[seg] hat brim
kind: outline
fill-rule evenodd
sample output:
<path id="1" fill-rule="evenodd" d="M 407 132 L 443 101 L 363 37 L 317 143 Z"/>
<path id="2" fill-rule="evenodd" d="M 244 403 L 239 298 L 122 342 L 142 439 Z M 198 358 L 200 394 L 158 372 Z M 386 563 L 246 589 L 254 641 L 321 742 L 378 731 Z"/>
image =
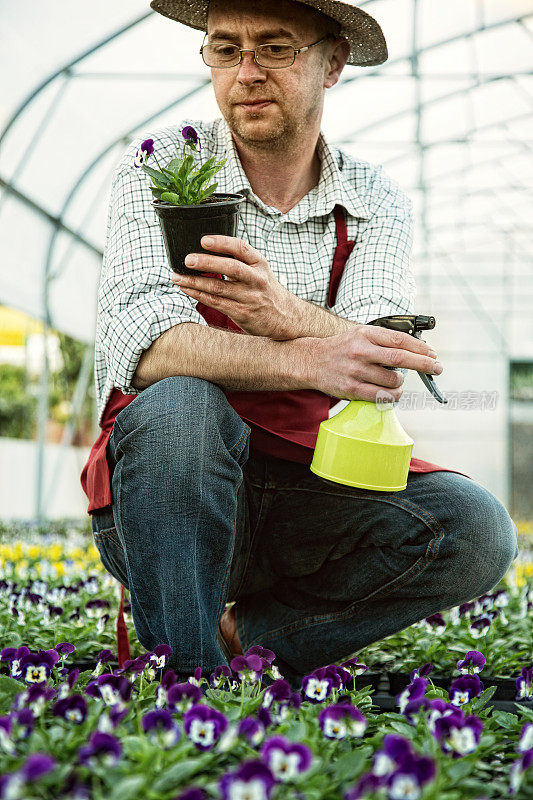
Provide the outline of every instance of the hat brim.
<path id="1" fill-rule="evenodd" d="M 338 0 L 295 0 L 319 11 L 340 23 L 341 27 L 340 36 L 346 38 L 350 45 L 350 54 L 346 64 L 358 66 L 374 66 L 385 62 L 388 57 L 387 46 L 383 32 L 378 22 L 370 15 L 361 9 Z M 207 32 L 207 16 L 209 0 L 151 0 L 150 7 L 164 16 L 201 31 Z"/>

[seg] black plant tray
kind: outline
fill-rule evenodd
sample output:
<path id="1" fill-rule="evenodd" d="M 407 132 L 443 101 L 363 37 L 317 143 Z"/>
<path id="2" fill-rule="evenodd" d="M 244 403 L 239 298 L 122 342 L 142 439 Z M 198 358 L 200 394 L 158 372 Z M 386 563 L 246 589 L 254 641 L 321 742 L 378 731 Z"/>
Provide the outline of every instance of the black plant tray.
<path id="1" fill-rule="evenodd" d="M 514 701 L 496 700 L 491 699 L 485 707 L 517 714 L 517 710 L 516 705 L 522 705 L 527 708 L 533 709 L 533 700 L 518 700 Z M 395 696 L 385 693 L 380 692 L 372 695 L 372 703 L 377 706 L 380 711 L 385 712 L 393 712 L 399 710 Z"/>

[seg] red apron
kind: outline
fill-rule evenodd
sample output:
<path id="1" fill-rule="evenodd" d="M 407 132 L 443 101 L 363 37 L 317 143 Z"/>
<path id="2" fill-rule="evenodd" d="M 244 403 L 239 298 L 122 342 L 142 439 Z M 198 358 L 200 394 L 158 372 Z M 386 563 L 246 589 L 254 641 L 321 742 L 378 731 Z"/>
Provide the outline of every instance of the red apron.
<path id="1" fill-rule="evenodd" d="M 330 396 L 316 390 L 292 390 L 288 391 L 224 391 L 228 401 L 239 415 L 250 427 L 250 451 L 256 450 L 265 454 L 305 464 L 311 464 L 320 423 L 329 416 L 329 409 L 339 402 L 339 398 Z M 137 395 L 126 395 L 114 387 L 106 406 L 101 423 L 102 431 L 92 448 L 81 475 L 81 484 L 89 500 L 88 513 L 92 513 L 112 504 L 111 480 L 107 454 L 107 446 L 115 418 L 120 411 L 135 399 Z M 334 209 L 337 241 L 328 290 L 328 304 L 331 309 L 334 305 L 344 267 L 356 242 L 347 240 L 347 229 L 343 208 L 337 204 Z M 209 325 L 236 331 L 243 331 L 230 318 L 198 301 L 196 308 Z M 117 628 L 119 663 L 129 656 L 129 647 L 122 613 L 123 603 L 123 588 Z M 422 473 L 445 471 L 463 473 L 416 458 L 411 458 L 409 472 Z M 214 273 L 200 273 L 212 277 Z"/>

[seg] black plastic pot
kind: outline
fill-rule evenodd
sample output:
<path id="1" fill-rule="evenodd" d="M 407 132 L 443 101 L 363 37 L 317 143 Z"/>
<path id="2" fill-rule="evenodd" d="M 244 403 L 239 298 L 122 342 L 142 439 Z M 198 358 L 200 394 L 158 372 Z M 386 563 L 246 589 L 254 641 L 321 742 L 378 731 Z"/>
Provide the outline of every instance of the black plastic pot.
<path id="1" fill-rule="evenodd" d="M 494 685 L 497 687 L 492 699 L 506 701 L 511 701 L 515 700 L 517 691 L 516 686 L 516 679 L 508 677 L 484 677 L 481 673 L 479 676 L 485 690 Z M 396 672 L 388 672 L 389 683 L 390 687 L 390 694 L 394 696 L 398 695 L 410 682 L 410 673 Z M 434 676 L 431 674 L 427 676 L 438 687 L 448 690 L 453 680 L 461 676 Z"/>
<path id="2" fill-rule="evenodd" d="M 354 680 L 355 684 L 355 689 L 357 690 L 361 689 L 366 686 L 371 686 L 375 692 L 377 692 L 382 676 L 382 672 L 376 672 L 366 671 L 360 675 L 355 676 Z"/>
<path id="3" fill-rule="evenodd" d="M 157 200 L 151 202 L 159 218 L 168 261 L 171 268 L 175 273 L 186 275 L 199 275 L 199 271 L 185 267 L 184 260 L 188 253 L 215 253 L 202 247 L 200 243 L 202 237 L 209 234 L 217 234 L 234 237 L 236 233 L 239 208 L 245 197 L 241 193 L 229 194 L 215 193 L 201 203 L 194 205 L 175 205 Z M 224 257 L 222 253 L 215 254 Z"/>
<path id="4" fill-rule="evenodd" d="M 391 695 L 395 696 L 401 693 L 411 681 L 410 678 L 410 673 L 402 672 L 393 672 L 389 671 L 387 674 L 389 679 L 389 691 Z M 436 686 L 448 690 L 453 678 L 445 676 L 435 676 L 434 678 L 432 674 L 428 676 Z"/>

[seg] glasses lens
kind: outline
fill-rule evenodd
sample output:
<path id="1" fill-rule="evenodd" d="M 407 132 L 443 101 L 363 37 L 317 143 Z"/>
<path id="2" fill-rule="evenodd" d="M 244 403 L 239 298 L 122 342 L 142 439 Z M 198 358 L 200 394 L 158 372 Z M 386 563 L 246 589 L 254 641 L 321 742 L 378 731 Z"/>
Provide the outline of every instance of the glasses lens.
<path id="1" fill-rule="evenodd" d="M 202 53 L 204 61 L 208 66 L 215 67 L 228 67 L 236 65 L 239 61 L 239 50 L 236 45 L 212 44 L 204 45 Z"/>
<path id="2" fill-rule="evenodd" d="M 256 61 L 262 66 L 272 68 L 278 68 L 290 66 L 294 62 L 295 54 L 294 48 L 290 45 L 278 44 L 265 44 L 258 47 L 256 51 Z"/>

